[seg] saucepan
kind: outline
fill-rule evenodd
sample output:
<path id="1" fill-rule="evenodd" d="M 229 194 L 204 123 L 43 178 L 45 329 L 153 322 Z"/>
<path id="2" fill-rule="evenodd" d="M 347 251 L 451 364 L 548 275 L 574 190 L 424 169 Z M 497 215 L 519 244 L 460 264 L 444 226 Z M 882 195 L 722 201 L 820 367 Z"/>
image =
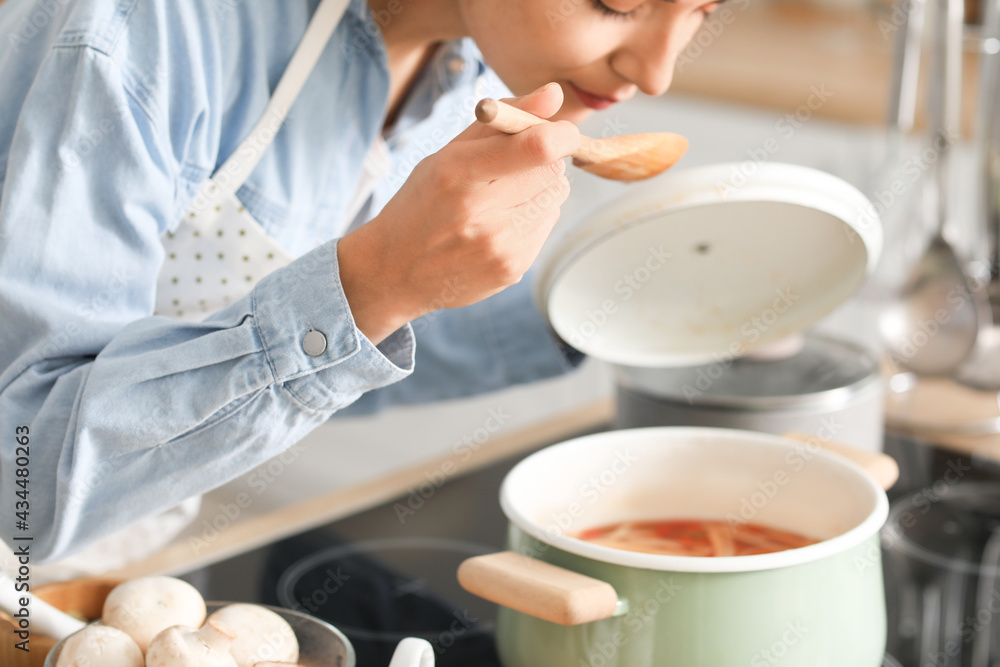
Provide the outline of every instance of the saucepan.
<path id="1" fill-rule="evenodd" d="M 539 451 L 518 464 L 504 479 L 500 505 L 509 520 L 508 552 L 472 558 L 461 565 L 458 579 L 472 592 L 502 605 L 497 622 L 497 647 L 505 667 L 544 665 L 551 667 L 730 667 L 780 664 L 784 667 L 876 667 L 882 664 L 886 641 L 886 618 L 879 537 L 889 506 L 885 492 L 899 472 L 892 460 L 882 454 L 850 450 L 807 437 L 803 440 L 733 429 L 662 427 L 608 432 L 575 439 Z M 607 547 L 574 537 L 582 531 L 625 521 L 650 521 L 663 519 L 712 519 L 734 524 L 763 524 L 817 540 L 807 546 L 758 555 L 709 557 L 659 555 Z"/>

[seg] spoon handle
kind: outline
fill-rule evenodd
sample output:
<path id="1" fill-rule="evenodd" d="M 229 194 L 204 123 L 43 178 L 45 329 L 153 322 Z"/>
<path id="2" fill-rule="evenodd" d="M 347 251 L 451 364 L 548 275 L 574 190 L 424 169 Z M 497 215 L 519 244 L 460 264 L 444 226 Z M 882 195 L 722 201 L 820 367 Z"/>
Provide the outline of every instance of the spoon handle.
<path id="1" fill-rule="evenodd" d="M 62 639 L 84 627 L 85 623 L 65 613 L 26 591 L 16 591 L 15 582 L 5 573 L 0 570 L 0 608 L 12 616 L 19 613 L 22 607 L 22 601 L 26 601 L 32 630 L 55 639 Z M 20 619 L 15 616 L 15 626 Z"/>
<path id="2" fill-rule="evenodd" d="M 524 111 L 498 100 L 487 98 L 482 100 L 477 104 L 475 112 L 478 121 L 493 128 L 509 134 L 516 134 L 532 126 L 549 122 L 528 112 Z"/>
<path id="3" fill-rule="evenodd" d="M 476 116 L 478 121 L 488 126 L 508 134 L 516 134 L 536 125 L 548 123 L 549 121 L 495 99 L 487 98 L 480 101 L 476 107 Z M 600 151 L 597 141 L 585 136 L 581 136 L 581 147 L 573 156 L 575 165 L 580 166 L 598 161 Z"/>

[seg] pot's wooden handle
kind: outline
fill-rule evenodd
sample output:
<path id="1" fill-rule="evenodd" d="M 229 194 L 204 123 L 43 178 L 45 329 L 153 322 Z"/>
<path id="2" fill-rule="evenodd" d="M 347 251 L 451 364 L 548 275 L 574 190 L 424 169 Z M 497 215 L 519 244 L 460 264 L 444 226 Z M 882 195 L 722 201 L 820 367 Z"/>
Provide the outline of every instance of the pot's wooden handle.
<path id="1" fill-rule="evenodd" d="M 618 605 L 618 595 L 610 584 L 513 552 L 508 551 L 467 559 L 458 568 L 458 579 L 463 588 L 480 597 L 523 613 L 566 626 L 581 624 L 612 617 Z"/>
<path id="2" fill-rule="evenodd" d="M 816 444 L 826 450 L 844 457 L 861 466 L 870 474 L 883 489 L 888 490 L 895 484 L 899 476 L 899 468 L 897 462 L 891 457 L 886 454 L 862 450 L 844 443 L 824 439 L 801 432 L 790 432 L 783 434 L 785 437 L 807 443 Z"/>

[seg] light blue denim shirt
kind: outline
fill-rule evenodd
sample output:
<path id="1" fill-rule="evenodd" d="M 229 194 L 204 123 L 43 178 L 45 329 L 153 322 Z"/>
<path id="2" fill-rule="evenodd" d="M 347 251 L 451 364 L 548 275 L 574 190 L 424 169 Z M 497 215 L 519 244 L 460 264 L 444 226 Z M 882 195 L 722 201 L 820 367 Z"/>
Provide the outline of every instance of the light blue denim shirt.
<path id="1" fill-rule="evenodd" d="M 201 184 L 238 145 L 261 114 L 319 0 L 6 0 L 0 6 L 0 494 L 2 539 L 30 534 L 35 562 L 62 557 L 146 515 L 168 509 L 185 498 L 218 486 L 280 453 L 338 410 L 369 411 L 387 404 L 463 396 L 562 373 L 569 367 L 532 302 L 528 280 L 473 307 L 435 312 L 375 347 L 356 329 L 339 280 L 335 241 L 369 147 L 383 128 L 389 84 L 385 48 L 365 1 L 353 1 L 275 141 L 237 196 L 266 230 L 298 259 L 262 280 L 246 297 L 198 324 L 152 315 L 164 233 L 176 226 Z M 418 81 L 387 139 L 395 172 L 378 184 L 369 213 L 377 212 L 402 183 L 411 167 L 467 126 L 475 100 L 474 81 L 489 73 L 471 40 L 442 45 Z M 19 531 L 13 509 L 17 485 L 15 428 L 29 427 L 29 529 Z M 327 335 L 327 350 L 317 358 L 304 353 L 301 339 L 310 326 Z"/>

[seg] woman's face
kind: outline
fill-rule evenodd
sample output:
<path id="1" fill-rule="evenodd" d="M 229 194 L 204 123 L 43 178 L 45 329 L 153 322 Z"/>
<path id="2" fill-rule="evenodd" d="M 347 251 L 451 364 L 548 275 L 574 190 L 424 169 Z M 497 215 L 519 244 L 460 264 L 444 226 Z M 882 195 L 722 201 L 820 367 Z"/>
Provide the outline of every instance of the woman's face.
<path id="1" fill-rule="evenodd" d="M 563 86 L 566 101 L 556 118 L 580 122 L 593 110 L 602 109 L 633 96 L 637 90 L 649 95 L 663 94 L 670 85 L 676 60 L 701 25 L 705 17 L 725 0 L 459 0 L 466 29 L 476 42 L 488 63 L 516 95 L 524 94 L 552 80 Z"/>

